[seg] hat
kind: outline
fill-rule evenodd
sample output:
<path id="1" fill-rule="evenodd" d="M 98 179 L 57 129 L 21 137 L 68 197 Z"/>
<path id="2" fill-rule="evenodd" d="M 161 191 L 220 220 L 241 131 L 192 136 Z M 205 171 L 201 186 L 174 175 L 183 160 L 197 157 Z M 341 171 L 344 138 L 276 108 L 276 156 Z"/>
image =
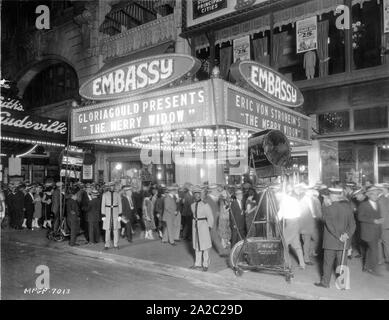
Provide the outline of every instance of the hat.
<path id="1" fill-rule="evenodd" d="M 268 186 L 261 184 L 257 184 L 255 187 L 255 189 L 258 189 L 256 190 L 260 189 L 261 189 L 261 190 L 266 188 Z"/>
<path id="2" fill-rule="evenodd" d="M 94 189 L 95 190 L 92 190 L 91 194 L 92 192 L 92 195 L 96 196 L 100 194 L 99 191 Z"/>
<path id="3" fill-rule="evenodd" d="M 343 189 L 341 188 L 328 188 L 329 192 L 333 194 L 341 194 L 343 191 Z"/>
<path id="4" fill-rule="evenodd" d="M 246 183 L 243 184 L 243 188 L 250 188 L 252 185 L 251 184 L 246 182 Z"/>
<path id="5" fill-rule="evenodd" d="M 184 189 L 183 185 L 181 185 L 178 187 L 178 191 L 184 191 Z"/>
<path id="6" fill-rule="evenodd" d="M 197 185 L 192 188 L 192 193 L 201 193 L 203 189 L 199 186 Z"/>
<path id="7" fill-rule="evenodd" d="M 307 184 L 303 182 L 304 183 L 300 183 L 294 186 L 294 188 L 299 189 L 307 189 L 309 188 Z"/>
<path id="8" fill-rule="evenodd" d="M 189 190 L 190 190 L 193 185 L 191 183 L 187 182 L 186 182 L 183 187 L 184 189 Z"/>
<path id="9" fill-rule="evenodd" d="M 63 183 L 61 182 L 57 182 L 56 185 L 58 187 L 62 187 L 63 185 Z"/>
<path id="10" fill-rule="evenodd" d="M 217 190 L 218 186 L 215 184 L 211 184 L 213 185 L 209 185 L 208 188 L 207 186 L 208 190 Z"/>
<path id="11" fill-rule="evenodd" d="M 179 188 L 174 185 L 170 186 L 168 186 L 167 189 L 168 192 L 174 192 L 178 190 L 178 189 Z"/>
<path id="12" fill-rule="evenodd" d="M 244 193 L 243 192 L 243 191 L 239 189 L 235 191 L 235 195 L 240 194 Z"/>
<path id="13" fill-rule="evenodd" d="M 123 185 L 123 190 L 126 191 L 133 190 L 133 187 L 130 185 L 125 185 L 124 187 Z"/>
<path id="14" fill-rule="evenodd" d="M 366 190 L 366 194 L 369 193 L 376 191 L 382 191 L 382 189 L 376 186 L 372 186 L 370 187 Z"/>
<path id="15" fill-rule="evenodd" d="M 364 189 L 362 188 L 360 188 L 356 190 L 350 195 L 353 197 L 360 193 L 363 193 L 364 191 Z"/>

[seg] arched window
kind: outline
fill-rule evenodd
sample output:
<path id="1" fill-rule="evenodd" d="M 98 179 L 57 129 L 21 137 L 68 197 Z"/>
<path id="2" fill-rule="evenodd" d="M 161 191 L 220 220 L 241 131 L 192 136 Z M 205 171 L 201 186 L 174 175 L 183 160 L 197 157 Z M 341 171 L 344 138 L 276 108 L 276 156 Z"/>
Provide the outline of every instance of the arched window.
<path id="1" fill-rule="evenodd" d="M 46 68 L 36 75 L 26 88 L 23 98 L 25 105 L 28 109 L 47 105 L 68 99 L 76 99 L 78 96 L 78 79 L 76 73 L 72 67 L 65 63 L 57 63 Z"/>

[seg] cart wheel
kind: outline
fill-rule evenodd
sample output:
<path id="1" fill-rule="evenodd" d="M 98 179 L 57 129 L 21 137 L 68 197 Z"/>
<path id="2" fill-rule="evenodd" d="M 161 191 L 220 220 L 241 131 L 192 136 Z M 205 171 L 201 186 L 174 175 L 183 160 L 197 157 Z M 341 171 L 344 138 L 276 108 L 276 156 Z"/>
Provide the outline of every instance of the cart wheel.
<path id="1" fill-rule="evenodd" d="M 244 252 L 241 252 L 240 261 L 238 261 L 238 259 L 239 253 L 243 245 L 244 240 L 242 240 L 235 244 L 231 250 L 229 260 L 231 268 L 235 269 L 233 270 L 237 269 L 237 267 L 238 263 L 244 261 Z"/>
<path id="2" fill-rule="evenodd" d="M 239 277 L 241 277 L 243 274 L 243 270 L 240 268 L 235 268 L 234 270 L 234 274 Z"/>

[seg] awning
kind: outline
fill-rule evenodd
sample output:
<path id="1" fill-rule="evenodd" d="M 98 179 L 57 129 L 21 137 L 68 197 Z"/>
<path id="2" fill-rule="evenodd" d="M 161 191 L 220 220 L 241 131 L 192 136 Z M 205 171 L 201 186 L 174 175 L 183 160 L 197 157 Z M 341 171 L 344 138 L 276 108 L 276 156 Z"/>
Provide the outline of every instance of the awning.
<path id="1" fill-rule="evenodd" d="M 135 52 L 131 54 L 116 58 L 106 63 L 97 73 L 99 73 L 119 65 L 125 63 L 129 61 L 133 61 L 141 58 L 165 53 L 168 48 L 175 43 L 173 42 L 175 41 L 168 41 L 166 42 L 156 46 Z"/>

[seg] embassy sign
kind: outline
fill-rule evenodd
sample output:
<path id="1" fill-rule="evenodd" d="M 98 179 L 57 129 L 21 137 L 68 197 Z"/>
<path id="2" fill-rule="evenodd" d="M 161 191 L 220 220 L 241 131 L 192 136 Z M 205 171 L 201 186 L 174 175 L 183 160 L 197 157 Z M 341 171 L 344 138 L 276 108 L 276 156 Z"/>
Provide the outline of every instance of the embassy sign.
<path id="1" fill-rule="evenodd" d="M 304 98 L 298 87 L 291 82 L 291 81 L 281 74 L 270 68 L 257 62 L 247 60 L 243 61 L 240 61 L 231 66 L 230 70 L 235 80 L 242 80 L 250 85 L 256 91 L 267 98 L 279 104 L 293 108 L 301 106 L 304 102 Z"/>
<path id="2" fill-rule="evenodd" d="M 165 86 L 186 75 L 191 75 L 196 73 L 199 69 L 201 65 L 200 61 L 192 56 L 172 53 L 144 58 L 116 66 L 98 74 L 83 84 L 80 88 L 79 93 L 85 98 L 93 100 L 108 100 L 124 98 L 145 93 Z"/>

